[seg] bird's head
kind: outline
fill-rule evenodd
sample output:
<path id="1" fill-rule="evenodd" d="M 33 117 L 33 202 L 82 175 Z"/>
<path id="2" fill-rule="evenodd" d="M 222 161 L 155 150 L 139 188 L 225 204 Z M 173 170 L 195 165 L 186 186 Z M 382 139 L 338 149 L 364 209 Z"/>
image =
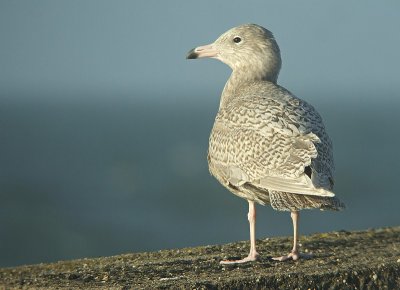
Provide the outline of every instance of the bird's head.
<path id="1" fill-rule="evenodd" d="M 257 79 L 261 79 L 276 82 L 281 65 L 281 60 L 279 48 L 274 38 L 272 33 L 268 30 L 256 24 L 244 24 L 231 29 L 224 33 L 214 42 L 210 44 L 194 48 L 187 54 L 187 59 L 207 58 L 215 58 L 230 66 L 235 73 L 242 73 L 250 78 Z"/>

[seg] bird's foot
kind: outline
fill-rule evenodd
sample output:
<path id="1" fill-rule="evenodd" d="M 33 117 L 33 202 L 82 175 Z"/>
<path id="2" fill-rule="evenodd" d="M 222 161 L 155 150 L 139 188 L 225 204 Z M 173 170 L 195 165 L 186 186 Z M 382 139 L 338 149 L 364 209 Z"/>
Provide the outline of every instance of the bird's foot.
<path id="1" fill-rule="evenodd" d="M 246 257 L 240 260 L 226 260 L 220 261 L 221 266 L 222 265 L 235 264 L 240 264 L 244 263 L 251 262 L 258 260 L 259 256 L 260 255 L 256 252 L 252 253 L 251 253 Z"/>
<path id="2" fill-rule="evenodd" d="M 308 259 L 312 257 L 313 256 L 312 254 L 308 254 L 300 253 L 297 251 L 293 251 L 287 255 L 272 258 L 273 260 L 278 261 L 284 261 L 291 260 L 295 261 L 301 258 L 306 259 Z"/>

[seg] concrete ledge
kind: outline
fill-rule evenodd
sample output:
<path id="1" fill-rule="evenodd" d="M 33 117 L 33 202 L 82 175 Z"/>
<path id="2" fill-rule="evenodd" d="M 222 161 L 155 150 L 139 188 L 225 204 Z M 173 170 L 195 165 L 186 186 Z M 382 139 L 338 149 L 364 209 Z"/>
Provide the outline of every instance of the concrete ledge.
<path id="1" fill-rule="evenodd" d="M 258 240 L 259 251 L 262 256 L 261 261 L 235 266 L 219 266 L 220 259 L 246 256 L 249 248 L 248 241 L 221 245 L 121 255 L 112 257 L 66 261 L 50 264 L 43 264 L 0 269 L 0 289 L 75 288 L 86 289 L 90 288 L 119 289 L 166 289 L 171 288 L 194 289 L 359 289 L 400 289 L 400 227 L 394 227 L 355 232 L 333 232 L 301 237 L 302 251 L 314 254 L 313 259 L 285 262 L 277 262 L 270 260 L 269 256 L 285 254 L 291 247 L 291 237 Z"/>

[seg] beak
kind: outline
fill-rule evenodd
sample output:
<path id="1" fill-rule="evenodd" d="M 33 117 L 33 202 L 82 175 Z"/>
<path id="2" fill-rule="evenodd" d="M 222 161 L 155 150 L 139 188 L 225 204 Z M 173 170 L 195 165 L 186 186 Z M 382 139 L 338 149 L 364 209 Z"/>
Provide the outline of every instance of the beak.
<path id="1" fill-rule="evenodd" d="M 214 48 L 213 44 L 209 44 L 209 45 L 200 46 L 193 49 L 189 51 L 186 57 L 186 59 L 193 59 L 210 57 L 211 58 L 217 58 L 218 56 L 218 51 Z"/>

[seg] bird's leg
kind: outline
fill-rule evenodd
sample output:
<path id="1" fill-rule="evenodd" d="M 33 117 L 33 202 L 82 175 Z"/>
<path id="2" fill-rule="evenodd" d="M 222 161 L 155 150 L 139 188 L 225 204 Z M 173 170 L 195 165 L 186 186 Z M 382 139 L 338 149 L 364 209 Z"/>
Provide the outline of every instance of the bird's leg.
<path id="1" fill-rule="evenodd" d="M 254 201 L 249 201 L 249 207 L 248 218 L 250 229 L 250 251 L 248 257 L 249 261 L 253 261 L 257 259 L 259 255 L 256 250 L 256 236 L 255 232 L 256 222 L 256 210 Z"/>
<path id="2" fill-rule="evenodd" d="M 259 255 L 256 250 L 255 228 L 256 220 L 256 210 L 254 201 L 248 201 L 249 203 L 249 208 L 248 217 L 250 228 L 250 251 L 248 256 L 247 257 L 240 260 L 224 260 L 219 263 L 221 264 L 232 264 L 243 263 L 257 260 L 259 256 Z"/>
<path id="3" fill-rule="evenodd" d="M 298 228 L 299 212 L 297 211 L 291 211 L 291 216 L 293 224 L 294 235 L 294 239 L 292 251 L 287 255 L 273 258 L 273 260 L 281 261 L 285 261 L 290 259 L 294 260 L 298 260 L 301 257 L 309 257 L 308 255 L 300 254 L 298 250 Z"/>

